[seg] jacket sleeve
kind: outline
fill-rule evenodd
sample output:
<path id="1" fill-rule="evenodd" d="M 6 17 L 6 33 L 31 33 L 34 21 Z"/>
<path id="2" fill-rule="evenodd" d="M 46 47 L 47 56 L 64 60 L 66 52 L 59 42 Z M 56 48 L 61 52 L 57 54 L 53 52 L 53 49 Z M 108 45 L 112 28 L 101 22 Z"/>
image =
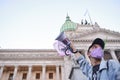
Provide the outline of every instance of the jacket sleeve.
<path id="1" fill-rule="evenodd" d="M 82 54 L 77 60 L 77 62 L 80 66 L 81 71 L 82 69 L 83 75 L 84 73 L 87 77 L 88 76 L 89 70 L 90 68 L 91 70 L 90 66 L 91 67 L 89 63 Z"/>
<path id="2" fill-rule="evenodd" d="M 120 63 L 116 63 L 118 62 L 114 63 L 116 64 L 115 71 L 116 75 L 115 73 L 115 77 L 116 79 L 114 80 L 120 80 Z"/>
<path id="3" fill-rule="evenodd" d="M 116 74 L 116 80 L 120 80 L 120 65 Z"/>
<path id="4" fill-rule="evenodd" d="M 112 68 L 115 74 L 115 80 L 120 80 L 120 63 L 119 63 L 114 60 L 110 60 L 109 63 L 112 65 L 108 67 L 112 67 L 111 70 Z"/>

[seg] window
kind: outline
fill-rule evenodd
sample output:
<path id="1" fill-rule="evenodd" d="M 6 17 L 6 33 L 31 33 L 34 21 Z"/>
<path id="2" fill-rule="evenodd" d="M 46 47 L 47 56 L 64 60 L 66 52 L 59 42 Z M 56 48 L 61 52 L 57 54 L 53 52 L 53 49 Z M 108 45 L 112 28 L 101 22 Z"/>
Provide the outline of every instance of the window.
<path id="1" fill-rule="evenodd" d="M 36 73 L 36 79 L 40 79 L 40 73 Z"/>
<path id="2" fill-rule="evenodd" d="M 49 79 L 53 79 L 53 73 L 49 73 Z"/>
<path id="3" fill-rule="evenodd" d="M 13 80 L 13 73 L 10 73 L 9 75 L 9 79 L 7 80 Z"/>
<path id="4" fill-rule="evenodd" d="M 22 79 L 27 79 L 27 73 L 23 73 L 23 75 Z"/>

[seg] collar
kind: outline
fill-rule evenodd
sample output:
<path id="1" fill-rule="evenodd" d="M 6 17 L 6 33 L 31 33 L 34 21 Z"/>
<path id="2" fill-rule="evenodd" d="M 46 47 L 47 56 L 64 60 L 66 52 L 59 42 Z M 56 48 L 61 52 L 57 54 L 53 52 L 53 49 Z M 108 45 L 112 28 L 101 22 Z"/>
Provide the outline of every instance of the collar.
<path id="1" fill-rule="evenodd" d="M 100 64 L 99 72 L 100 71 L 104 69 L 107 69 L 107 61 L 102 60 Z"/>

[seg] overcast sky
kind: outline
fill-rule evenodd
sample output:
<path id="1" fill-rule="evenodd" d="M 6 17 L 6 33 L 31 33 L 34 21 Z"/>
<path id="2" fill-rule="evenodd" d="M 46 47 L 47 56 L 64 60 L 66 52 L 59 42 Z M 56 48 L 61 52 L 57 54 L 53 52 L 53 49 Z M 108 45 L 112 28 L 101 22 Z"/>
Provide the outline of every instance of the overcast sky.
<path id="1" fill-rule="evenodd" d="M 93 23 L 96 22 L 103 28 L 110 29 L 111 31 L 115 31 L 120 32 L 120 0 L 0 0 L 0 44 L 1 48 L 13 49 L 17 48 L 18 50 L 19 48 L 26 49 L 49 49 L 53 48 L 53 43 L 55 39 L 58 36 L 61 26 L 65 23 L 67 12 L 70 17 L 70 18 L 73 22 L 80 23 L 81 19 L 85 17 L 84 15 L 86 10 L 87 9 L 91 18 Z"/>

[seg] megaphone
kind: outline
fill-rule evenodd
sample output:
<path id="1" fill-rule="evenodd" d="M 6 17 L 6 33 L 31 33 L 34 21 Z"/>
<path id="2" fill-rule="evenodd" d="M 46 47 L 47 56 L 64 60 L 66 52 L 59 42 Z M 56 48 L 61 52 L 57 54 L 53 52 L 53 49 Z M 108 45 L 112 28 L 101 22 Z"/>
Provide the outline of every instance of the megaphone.
<path id="1" fill-rule="evenodd" d="M 60 41 L 57 43 L 57 46 L 64 46 L 65 45 L 64 49 L 63 47 L 62 49 L 60 47 L 56 47 L 61 49 L 59 49 L 56 50 L 59 52 L 60 52 L 60 50 L 62 50 L 62 52 L 64 52 L 64 54 L 68 56 L 70 53 L 69 52 L 73 53 L 77 53 L 77 51 L 74 52 L 72 48 L 70 47 L 71 43 L 69 39 L 67 37 L 64 32 L 59 33 L 61 34 L 54 40 Z M 64 45 L 59 44 L 60 42 L 64 44 Z"/>

